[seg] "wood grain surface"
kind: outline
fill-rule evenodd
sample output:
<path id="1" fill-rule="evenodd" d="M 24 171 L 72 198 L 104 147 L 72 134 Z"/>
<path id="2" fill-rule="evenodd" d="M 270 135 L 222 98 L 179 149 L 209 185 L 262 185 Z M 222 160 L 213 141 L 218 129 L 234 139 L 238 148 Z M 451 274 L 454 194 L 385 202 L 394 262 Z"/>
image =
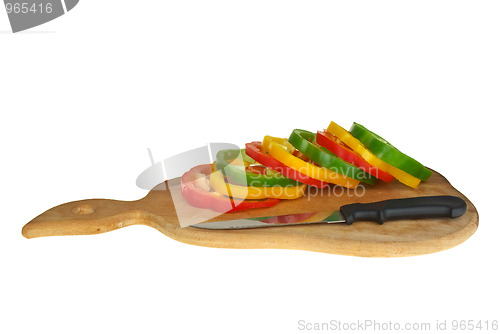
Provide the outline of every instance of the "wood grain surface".
<path id="1" fill-rule="evenodd" d="M 183 200 L 179 190 L 179 179 L 173 179 L 159 185 L 149 192 L 147 196 L 137 201 L 122 201 L 103 199 L 94 199 L 71 202 L 57 206 L 43 213 L 24 226 L 22 232 L 26 238 L 49 236 L 81 235 L 102 233 L 135 224 L 141 224 L 153 227 L 171 238 L 188 244 L 211 247 L 250 249 L 265 249 L 270 248 L 304 250 L 336 254 L 369 257 L 395 257 L 421 255 L 441 251 L 458 245 L 468 239 L 478 228 L 478 214 L 473 204 L 450 184 L 441 174 L 434 172 L 430 179 L 423 183 L 416 189 L 409 188 L 396 181 L 385 183 L 379 180 L 375 186 L 364 185 L 355 191 L 332 185 L 324 189 L 310 188 L 305 196 L 299 199 L 282 201 L 273 208 L 258 209 L 228 214 L 219 214 L 207 209 L 199 209 L 191 207 Z M 371 222 L 358 222 L 348 226 L 344 224 L 319 224 L 238 230 L 210 230 L 179 226 L 191 223 L 319 211 L 333 211 L 345 204 L 360 202 L 364 203 L 396 198 L 427 196 L 434 195 L 451 195 L 463 198 L 468 206 L 467 214 L 455 219 L 446 218 L 418 220 L 404 220 L 388 222 L 383 225 Z"/>

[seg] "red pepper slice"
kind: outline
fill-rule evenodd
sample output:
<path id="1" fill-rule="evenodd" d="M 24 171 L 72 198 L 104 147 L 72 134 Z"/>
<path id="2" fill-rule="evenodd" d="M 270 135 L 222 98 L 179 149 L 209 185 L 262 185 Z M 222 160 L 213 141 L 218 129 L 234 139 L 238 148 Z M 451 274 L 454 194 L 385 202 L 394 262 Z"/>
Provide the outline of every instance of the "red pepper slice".
<path id="1" fill-rule="evenodd" d="M 249 166 L 245 167 L 245 169 L 246 172 L 250 172 L 252 173 L 265 175 L 266 173 L 266 167 L 262 166 Z"/>
<path id="2" fill-rule="evenodd" d="M 249 209 L 270 207 L 279 203 L 280 199 L 274 198 L 270 198 L 263 200 L 251 200 L 235 201 L 234 199 L 226 197 L 218 193 L 208 190 L 210 189 L 208 183 L 206 184 L 206 189 L 204 189 L 204 179 L 208 178 L 212 172 L 212 167 L 210 164 L 194 166 L 192 169 L 184 174 L 181 179 L 181 193 L 186 202 L 195 207 L 207 209 L 211 209 L 218 212 L 229 213 Z"/>
<path id="3" fill-rule="evenodd" d="M 249 143 L 245 144 L 245 152 L 247 155 L 261 164 L 274 170 L 278 172 L 291 179 L 298 181 L 302 183 L 321 188 L 328 186 L 328 182 L 323 182 L 319 180 L 314 179 L 282 163 L 268 154 L 263 152 L 261 146 L 261 142 L 256 141 Z"/>
<path id="4" fill-rule="evenodd" d="M 336 155 L 343 160 L 356 166 L 368 173 L 386 182 L 392 181 L 394 177 L 388 173 L 384 172 L 368 163 L 368 162 L 359 155 L 344 144 L 340 139 L 328 132 L 324 131 L 317 131 L 316 142 Z"/>

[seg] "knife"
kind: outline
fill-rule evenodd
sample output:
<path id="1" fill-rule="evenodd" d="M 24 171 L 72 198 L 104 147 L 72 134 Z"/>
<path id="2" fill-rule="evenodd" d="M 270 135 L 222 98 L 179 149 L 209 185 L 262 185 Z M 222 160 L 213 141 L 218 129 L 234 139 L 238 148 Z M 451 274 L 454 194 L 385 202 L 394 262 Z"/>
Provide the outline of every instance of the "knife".
<path id="1" fill-rule="evenodd" d="M 467 210 L 467 204 L 463 199 L 453 196 L 427 196 L 425 197 L 418 197 L 398 199 L 391 199 L 377 202 L 367 203 L 355 203 L 342 206 L 339 210 L 334 211 L 316 212 L 254 218 L 201 223 L 190 225 L 190 227 L 205 229 L 243 229 L 269 227 L 274 227 L 323 223 L 346 223 L 348 226 L 357 221 L 373 221 L 382 224 L 387 221 L 414 219 L 439 218 L 448 218 L 452 219 L 462 216 Z"/>

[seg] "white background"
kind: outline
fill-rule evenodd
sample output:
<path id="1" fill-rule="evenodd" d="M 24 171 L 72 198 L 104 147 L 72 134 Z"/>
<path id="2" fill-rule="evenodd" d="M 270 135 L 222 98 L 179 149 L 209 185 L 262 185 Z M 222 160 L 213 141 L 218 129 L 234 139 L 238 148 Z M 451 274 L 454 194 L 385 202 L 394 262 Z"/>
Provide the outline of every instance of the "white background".
<path id="1" fill-rule="evenodd" d="M 500 72 L 500 3 L 493 1 L 156 1 L 82 0 L 72 11 L 58 19 L 20 34 L 12 34 L 5 11 L 0 10 L 0 140 L 3 158 L 1 165 L 0 286 L 0 333 L 299 333 L 298 321 L 314 322 L 370 320 L 400 322 L 428 322 L 460 320 L 499 320 L 498 224 L 496 191 L 498 180 L 498 127 L 494 115 L 499 112 Z M 150 163 L 146 148 L 150 148 L 157 160 L 212 142 L 230 142 L 240 145 L 269 135 L 287 137 L 292 128 L 323 129 L 332 119 L 347 128 L 356 120 L 445 176 L 476 205 L 481 218 L 477 234 L 458 247 L 435 254 L 399 259 L 369 259 L 290 250 L 238 250 L 205 248 L 179 243 L 146 226 L 134 226 L 101 235 L 26 239 L 21 236 L 22 226 L 40 213 L 61 203 L 87 198 L 138 199 L 147 193 L 135 186 L 135 179 Z"/>

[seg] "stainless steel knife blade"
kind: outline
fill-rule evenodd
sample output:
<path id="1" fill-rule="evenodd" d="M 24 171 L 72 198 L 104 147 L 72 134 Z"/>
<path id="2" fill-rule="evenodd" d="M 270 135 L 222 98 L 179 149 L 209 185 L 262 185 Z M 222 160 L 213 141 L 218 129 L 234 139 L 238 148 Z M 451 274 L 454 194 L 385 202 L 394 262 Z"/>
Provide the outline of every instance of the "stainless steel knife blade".
<path id="1" fill-rule="evenodd" d="M 244 229 L 268 227 L 278 227 L 296 225 L 301 225 L 323 223 L 345 223 L 345 219 L 340 211 L 335 211 L 331 214 L 317 213 L 282 215 L 280 216 L 264 217 L 248 219 L 242 219 L 212 222 L 195 224 L 190 226 L 191 227 L 206 229 Z M 303 217 L 307 215 L 311 218 L 321 215 L 326 217 L 325 219 L 318 221 L 305 218 Z"/>

